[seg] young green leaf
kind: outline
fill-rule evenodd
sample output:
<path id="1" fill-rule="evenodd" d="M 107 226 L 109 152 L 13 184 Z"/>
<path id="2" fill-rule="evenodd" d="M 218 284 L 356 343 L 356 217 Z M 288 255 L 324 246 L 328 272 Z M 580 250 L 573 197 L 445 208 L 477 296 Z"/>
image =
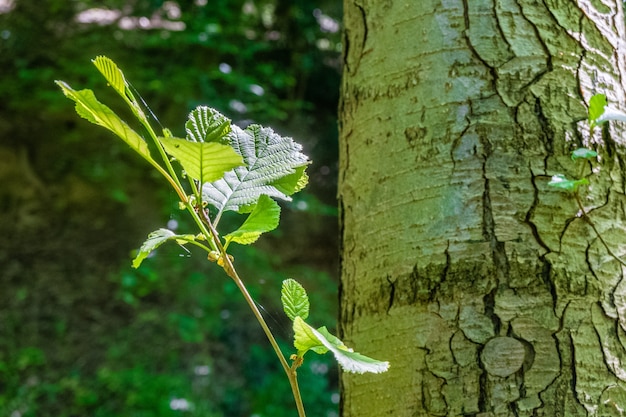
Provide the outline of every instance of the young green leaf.
<path id="1" fill-rule="evenodd" d="M 317 330 L 307 324 L 298 316 L 296 316 L 293 323 L 294 333 L 295 331 L 294 345 L 298 351 L 298 356 L 302 357 L 308 350 L 312 350 L 319 354 L 323 354 L 327 351 L 331 351 L 342 368 L 348 372 L 359 373 L 363 373 L 367 372 L 376 373 L 386 372 L 389 367 L 389 362 L 379 361 L 360 354 L 348 348 L 337 338 L 328 332 L 324 327 Z"/>
<path id="2" fill-rule="evenodd" d="M 216 142 L 224 144 L 229 143 L 226 137 L 231 132 L 231 121 L 216 110 L 206 106 L 199 106 L 191 112 L 185 125 L 188 140 L 195 142 Z"/>
<path id="3" fill-rule="evenodd" d="M 105 56 L 97 56 L 92 62 L 103 76 L 104 76 L 110 86 L 120 95 L 126 99 L 126 94 L 127 84 L 124 75 L 114 61 Z"/>
<path id="4" fill-rule="evenodd" d="M 561 174 L 557 174 L 552 177 L 548 185 L 565 191 L 571 192 L 575 192 L 580 185 L 586 185 L 590 182 L 585 178 L 577 180 L 568 180 L 565 176 Z"/>
<path id="5" fill-rule="evenodd" d="M 184 139 L 168 137 L 160 137 L 159 140 L 166 152 L 177 159 L 189 176 L 202 182 L 209 182 L 217 180 L 221 178 L 225 172 L 230 170 L 243 164 L 243 159 L 232 147 L 218 143 L 212 142 L 192 142 Z"/>
<path id="6" fill-rule="evenodd" d="M 585 148 L 579 148 L 574 151 L 573 151 L 571 156 L 572 160 L 581 159 L 588 159 L 590 160 L 596 158 L 598 155 L 598 153 L 592 150 Z"/>
<path id="7" fill-rule="evenodd" d="M 589 120 L 591 123 L 592 127 L 597 123 L 597 119 L 601 117 L 605 110 L 605 106 L 607 105 L 607 100 L 605 94 L 597 94 L 590 98 L 589 107 Z"/>
<path id="8" fill-rule="evenodd" d="M 61 88 L 65 96 L 76 102 L 76 111 L 79 115 L 92 123 L 103 127 L 109 130 L 126 142 L 129 146 L 143 157 L 149 161 L 154 162 L 150 154 L 147 144 L 142 137 L 133 130 L 108 107 L 97 100 L 93 92 L 88 89 L 78 91 L 74 90 L 66 83 L 62 81 L 55 81 Z"/>
<path id="9" fill-rule="evenodd" d="M 169 240 L 175 240 L 178 244 L 182 244 L 186 241 L 194 240 L 196 238 L 192 235 L 177 235 L 170 230 L 161 228 L 149 234 L 147 240 L 143 243 L 132 264 L 132 268 L 138 268 L 144 259 L 154 250 Z"/>
<path id="10" fill-rule="evenodd" d="M 305 320 L 308 316 L 309 312 L 309 300 L 305 289 L 296 281 L 292 279 L 283 280 L 281 294 L 281 300 L 285 314 L 293 321 L 296 317 L 300 317 Z"/>
<path id="11" fill-rule="evenodd" d="M 293 321 L 294 339 L 294 346 L 297 350 L 298 356 L 302 357 L 310 350 L 311 350 L 320 355 L 324 354 L 328 352 L 328 348 L 325 347 L 313 331 L 314 329 L 309 325 L 299 316 L 295 316 Z"/>
<path id="12" fill-rule="evenodd" d="M 275 229 L 279 225 L 280 211 L 280 206 L 276 202 L 266 195 L 262 195 L 259 199 L 255 207 L 244 223 L 235 231 L 229 234 L 224 237 L 227 243 L 234 242 L 245 245 L 250 244 L 256 241 L 262 233 L 268 232 Z"/>
<path id="13" fill-rule="evenodd" d="M 254 124 L 243 130 L 233 124 L 231 133 L 227 136 L 231 145 L 243 158 L 246 164 L 226 173 L 223 178 L 212 183 L 204 184 L 202 192 L 203 200 L 216 207 L 220 213 L 226 210 L 238 211 L 241 207 L 256 203 L 262 194 L 290 201 L 289 195 L 299 189 L 305 177 L 304 168 L 309 162 L 308 158 L 300 152 L 301 146 L 288 137 L 282 137 L 269 128 L 264 128 Z"/>

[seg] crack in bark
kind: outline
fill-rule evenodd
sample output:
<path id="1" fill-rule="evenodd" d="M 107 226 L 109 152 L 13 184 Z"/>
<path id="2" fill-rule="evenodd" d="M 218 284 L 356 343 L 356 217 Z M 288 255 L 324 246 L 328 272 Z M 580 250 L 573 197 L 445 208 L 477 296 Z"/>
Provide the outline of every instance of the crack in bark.
<path id="1" fill-rule="evenodd" d="M 508 51 L 514 56 L 513 48 L 512 48 L 511 44 L 508 40 L 500 22 L 500 20 L 497 5 L 498 7 L 498 1 L 492 1 L 492 14 L 495 19 L 496 23 L 496 26 L 501 39 L 506 43 Z"/>
<path id="2" fill-rule="evenodd" d="M 356 73 L 359 67 L 366 40 L 368 35 L 368 29 L 366 17 L 366 13 L 362 4 L 357 1 L 353 1 L 352 3 L 359 12 L 360 22 L 362 25 L 362 38 L 359 43 L 357 38 L 353 44 L 350 39 L 351 31 L 347 27 L 344 31 L 342 38 L 344 46 L 343 57 L 343 63 L 348 72 L 352 74 Z M 352 53 L 353 60 L 349 59 Z"/>
<path id="3" fill-rule="evenodd" d="M 498 240 L 495 231 L 495 222 L 493 217 L 493 213 L 490 196 L 490 181 L 486 175 L 486 167 L 484 162 L 483 167 L 484 190 L 483 195 L 483 237 L 490 243 L 497 281 L 496 288 L 503 282 L 508 282 L 509 274 L 509 266 L 505 248 L 505 243 Z"/>
<path id="4" fill-rule="evenodd" d="M 534 107 L 534 111 L 536 115 L 541 128 L 541 132 L 544 133 L 544 145 L 546 150 L 546 154 L 543 161 L 544 163 L 544 170 L 548 170 L 548 159 L 554 155 L 554 131 L 548 119 L 543 110 L 541 103 L 541 98 L 534 96 L 535 100 Z"/>
<path id="5" fill-rule="evenodd" d="M 570 350 L 571 354 L 571 359 L 568 365 L 571 375 L 569 382 L 572 395 L 577 404 L 585 409 L 586 408 L 583 402 L 579 397 L 579 393 L 577 389 L 577 377 L 576 354 L 576 348 L 572 333 L 575 330 L 570 328 L 566 335 Z M 563 319 L 567 313 L 568 315 L 568 308 L 571 302 L 570 300 L 565 308 L 563 314 Z"/>
<path id="6" fill-rule="evenodd" d="M 390 288 L 389 299 L 389 301 L 386 313 L 389 315 L 389 311 L 390 311 L 393 305 L 394 301 L 396 288 L 395 286 L 396 280 L 392 281 L 389 274 L 388 276 L 387 274 L 386 279 L 389 284 Z"/>
<path id="7" fill-rule="evenodd" d="M 543 264 L 541 275 L 544 284 L 548 289 L 550 293 L 552 301 L 552 309 L 556 317 L 558 317 L 557 310 L 557 305 L 558 297 L 556 287 L 551 277 L 552 267 L 551 263 L 546 259 L 545 255 L 539 258 L 542 260 Z"/>
<path id="8" fill-rule="evenodd" d="M 533 201 L 530 207 L 525 216 L 524 221 L 529 227 L 533 236 L 536 242 L 547 252 L 541 256 L 543 258 L 552 251 L 548 246 L 543 240 L 540 235 L 536 224 L 531 220 L 539 203 L 539 190 L 536 184 L 536 179 L 529 164 L 529 169 L 531 176 L 531 182 L 533 186 Z"/>
<path id="9" fill-rule="evenodd" d="M 535 78 L 529 85 L 536 81 L 535 79 L 538 81 L 538 76 L 544 74 L 553 70 L 552 54 L 550 52 L 549 48 L 540 33 L 538 28 L 536 24 L 529 19 L 524 11 L 523 5 L 517 0 L 516 0 L 516 4 L 517 4 L 521 15 L 529 24 L 532 27 L 535 34 L 535 37 L 539 42 L 541 46 L 546 57 L 546 61 L 547 69 L 539 74 Z"/>
<path id="10" fill-rule="evenodd" d="M 597 326 L 593 323 L 592 327 L 597 338 L 599 349 L 602 355 L 603 360 L 603 364 L 607 373 L 614 376 L 619 380 L 621 379 L 616 375 L 614 370 L 610 367 L 608 363 L 611 360 L 607 356 L 605 349 L 608 349 L 603 341 Z M 600 302 L 595 303 L 605 315 Z M 614 335 L 609 334 L 608 337 L 612 336 Z"/>
<path id="11" fill-rule="evenodd" d="M 597 282 L 601 282 L 600 278 L 597 275 L 591 263 L 590 256 L 590 250 L 593 243 L 593 241 L 586 246 L 585 251 L 585 262 L 589 271 L 596 280 Z"/>
<path id="12" fill-rule="evenodd" d="M 493 323 L 494 333 L 496 335 L 500 334 L 502 323 L 501 321 L 495 312 L 495 299 L 497 292 L 497 285 L 493 290 L 484 296 L 483 299 L 485 314 L 491 321 Z"/>
<path id="13" fill-rule="evenodd" d="M 461 33 L 469 50 L 473 53 L 471 54 L 476 57 L 489 71 L 491 78 L 492 90 L 497 93 L 497 83 L 498 75 L 495 67 L 492 66 L 487 62 L 484 59 L 476 49 L 468 35 L 469 28 L 470 28 L 469 6 L 468 2 L 471 0 L 462 0 L 463 6 L 463 15 L 465 27 L 460 33 Z"/>
<path id="14" fill-rule="evenodd" d="M 479 397 L 477 403 L 480 414 L 487 411 L 487 404 L 488 392 L 487 388 L 488 384 L 488 374 L 481 361 L 479 359 L 478 365 L 482 372 L 480 373 L 479 378 Z M 478 352 L 478 356 L 479 358 L 482 351 L 482 347 Z"/>

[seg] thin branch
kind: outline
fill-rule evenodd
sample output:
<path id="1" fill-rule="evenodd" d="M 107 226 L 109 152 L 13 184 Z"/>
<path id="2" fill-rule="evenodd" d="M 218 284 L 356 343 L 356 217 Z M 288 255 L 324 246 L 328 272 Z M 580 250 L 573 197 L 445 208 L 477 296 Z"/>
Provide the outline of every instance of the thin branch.
<path id="1" fill-rule="evenodd" d="M 231 260 L 220 241 L 218 233 L 204 209 L 199 209 L 198 212 L 202 219 L 203 223 L 207 226 L 220 253 L 223 263 L 223 268 L 227 274 L 235 283 L 242 294 L 267 337 L 279 360 L 289 380 L 292 391 L 298 412 L 299 417 L 306 417 L 298 384 L 296 368 L 290 367 L 270 329 L 252 297 L 248 291 L 244 283 L 236 272 Z"/>

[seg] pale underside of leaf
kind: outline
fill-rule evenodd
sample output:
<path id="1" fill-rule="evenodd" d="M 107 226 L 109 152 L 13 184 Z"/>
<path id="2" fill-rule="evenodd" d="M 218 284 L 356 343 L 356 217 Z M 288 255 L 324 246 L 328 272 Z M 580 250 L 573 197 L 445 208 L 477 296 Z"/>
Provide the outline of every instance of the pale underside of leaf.
<path id="1" fill-rule="evenodd" d="M 178 235 L 168 229 L 161 228 L 149 234 L 147 240 L 142 245 L 132 263 L 133 268 L 138 268 L 144 259 L 153 251 L 167 241 L 175 241 L 178 245 L 183 245 L 188 242 L 193 241 L 197 238 L 193 235 L 188 234 L 184 235 Z"/>
<path id="2" fill-rule="evenodd" d="M 148 160 L 152 161 L 148 146 L 144 139 L 131 128 L 113 112 L 110 108 L 98 101 L 94 94 L 91 90 L 87 89 L 77 91 L 72 89 L 68 84 L 62 81 L 56 81 L 63 91 L 65 95 L 76 103 L 76 112 L 82 117 L 90 122 L 103 127 L 109 130 L 115 134 L 128 144 L 131 148 Z"/>
<path id="3" fill-rule="evenodd" d="M 305 289 L 296 281 L 292 279 L 288 279 L 283 281 L 281 293 L 281 300 L 285 314 L 293 321 L 296 317 L 300 317 L 305 320 L 308 316 L 310 306 L 308 296 Z"/>
<path id="4" fill-rule="evenodd" d="M 563 174 L 558 174 L 553 176 L 552 176 L 551 180 L 548 184 L 549 186 L 566 191 L 570 191 L 571 192 L 576 191 L 579 186 L 589 184 L 589 181 L 585 178 L 577 180 L 570 180 L 566 178 Z"/>
<path id="5" fill-rule="evenodd" d="M 254 204 L 262 194 L 290 201 L 289 195 L 302 187 L 302 180 L 305 176 L 304 168 L 308 163 L 308 158 L 301 152 L 301 146 L 288 137 L 282 137 L 269 128 L 253 125 L 243 130 L 234 125 L 228 137 L 231 145 L 243 158 L 246 165 L 225 173 L 223 179 L 203 185 L 203 200 L 216 207 L 219 211 L 230 210 L 237 211 L 243 206 Z"/>
<path id="6" fill-rule="evenodd" d="M 360 354 L 349 349 L 337 338 L 329 333 L 325 328 L 317 330 L 307 324 L 300 317 L 296 317 L 294 321 L 295 340 L 294 345 L 298 351 L 298 355 L 301 356 L 308 350 L 313 350 L 317 353 L 324 353 L 329 350 L 332 352 L 338 362 L 346 372 L 363 373 L 367 372 L 376 373 L 386 372 L 389 368 L 389 362 L 379 361 Z"/>
<path id="7" fill-rule="evenodd" d="M 168 240 L 176 238 L 176 234 L 170 230 L 161 228 L 149 234 L 147 240 L 143 243 L 136 256 L 132 264 L 133 268 L 138 268 L 142 262 L 150 253 Z"/>
<path id="8" fill-rule="evenodd" d="M 159 138 L 167 153 L 176 158 L 189 176 L 202 182 L 209 182 L 221 178 L 225 172 L 239 166 L 243 163 L 241 156 L 236 153 L 230 146 L 212 142 L 192 142 L 184 139 L 167 137 L 163 137 Z"/>
<path id="9" fill-rule="evenodd" d="M 572 160 L 581 159 L 588 159 L 590 160 L 597 157 L 598 153 L 597 152 L 587 148 L 579 148 L 573 151 L 571 156 Z"/>

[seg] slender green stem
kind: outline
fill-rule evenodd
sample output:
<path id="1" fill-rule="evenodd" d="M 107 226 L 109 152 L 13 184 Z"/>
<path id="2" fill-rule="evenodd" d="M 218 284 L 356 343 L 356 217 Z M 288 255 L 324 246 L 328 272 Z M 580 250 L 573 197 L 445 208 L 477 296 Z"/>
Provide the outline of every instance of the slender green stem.
<path id="1" fill-rule="evenodd" d="M 305 417 L 305 412 L 303 403 L 298 384 L 297 377 L 297 367 L 302 363 L 296 364 L 295 361 L 287 375 L 289 379 L 292 390 L 293 396 L 295 400 L 298 413 L 299 417 Z"/>
<path id="2" fill-rule="evenodd" d="M 245 285 L 238 275 L 229 258 L 223 254 L 223 259 L 227 266 L 225 269 L 230 277 L 232 278 L 239 289 L 266 335 L 278 358 L 288 378 L 292 391 L 299 417 L 306 417 L 301 395 L 298 384 L 296 369 L 289 366 L 279 346 L 255 302 L 247 290 Z"/>
<path id="3" fill-rule="evenodd" d="M 202 201 L 202 197 L 200 193 L 200 189 L 198 188 L 196 184 L 196 180 L 195 180 L 188 176 L 188 178 L 192 192 L 196 199 L 196 201 L 200 203 Z"/>
<path id="4" fill-rule="evenodd" d="M 217 232 L 204 210 L 200 210 L 201 215 L 204 222 L 213 236 L 224 263 L 223 267 L 228 276 L 234 281 L 253 313 L 264 332 L 276 354 L 288 378 L 292 391 L 298 412 L 299 417 L 306 417 L 304 408 L 297 380 L 297 376 L 296 367 L 290 367 L 277 342 L 254 300 L 248 291 L 244 283 L 239 276 L 219 239 Z"/>
<path id="5" fill-rule="evenodd" d="M 183 189 L 177 179 L 175 172 L 173 177 L 154 160 L 148 160 L 152 166 L 156 168 L 158 172 L 162 174 L 167 180 L 177 193 L 179 198 L 183 203 L 187 203 L 188 198 L 185 194 Z"/>
<path id="6" fill-rule="evenodd" d="M 210 252 L 212 249 L 195 240 L 191 239 L 182 239 L 184 240 L 188 243 L 196 246 L 201 248 L 207 252 Z"/>
<path id="7" fill-rule="evenodd" d="M 140 120 L 142 124 L 146 129 L 153 140 L 165 165 L 166 165 L 167 170 L 175 183 L 175 189 L 182 191 L 183 187 L 178 178 L 165 151 L 156 134 L 147 120 L 144 115 Z M 185 202 L 187 200 L 186 195 L 181 201 Z"/>
<path id="8" fill-rule="evenodd" d="M 205 237 L 211 248 L 211 250 L 219 251 L 219 248 L 214 241 L 219 240 L 219 236 L 215 237 L 207 228 L 205 224 L 198 213 L 199 212 L 204 212 L 201 208 L 197 210 L 190 204 L 192 203 L 187 202 L 186 205 L 187 210 L 190 214 L 202 233 Z"/>

